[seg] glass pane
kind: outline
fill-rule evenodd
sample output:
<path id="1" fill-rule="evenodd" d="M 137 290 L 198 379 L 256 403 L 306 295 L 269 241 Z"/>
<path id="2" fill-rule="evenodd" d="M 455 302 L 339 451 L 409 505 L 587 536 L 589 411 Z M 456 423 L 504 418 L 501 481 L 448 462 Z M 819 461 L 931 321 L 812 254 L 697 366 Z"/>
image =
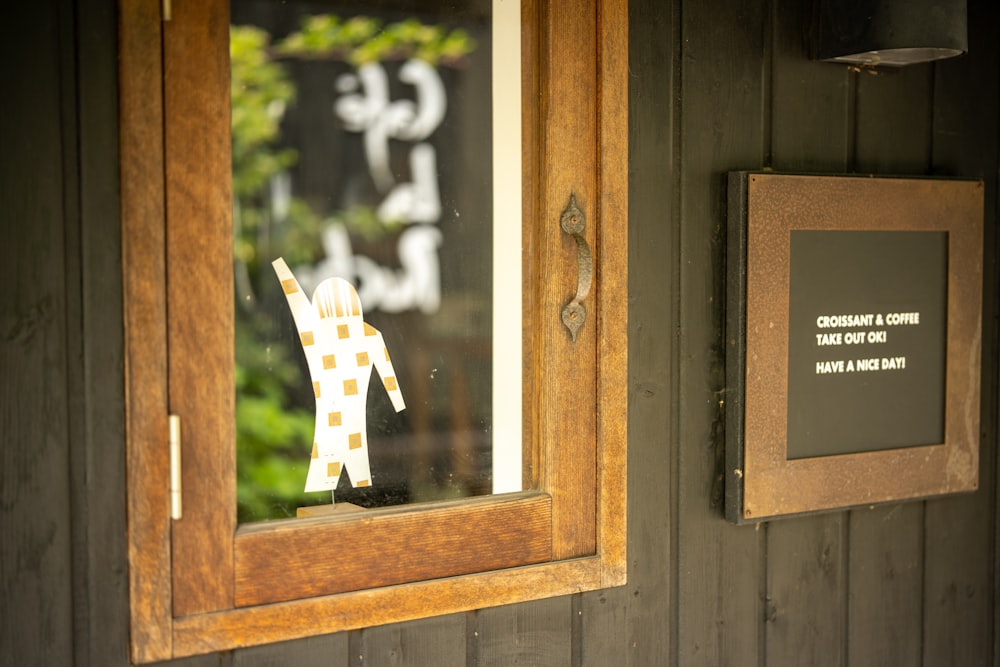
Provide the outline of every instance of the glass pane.
<path id="1" fill-rule="evenodd" d="M 470 0 L 461 3 L 369 2 L 361 4 L 233 0 L 231 27 L 236 351 L 238 505 L 240 521 L 293 517 L 299 507 L 337 502 L 372 507 L 521 489 L 520 104 L 519 10 L 516 3 Z"/>

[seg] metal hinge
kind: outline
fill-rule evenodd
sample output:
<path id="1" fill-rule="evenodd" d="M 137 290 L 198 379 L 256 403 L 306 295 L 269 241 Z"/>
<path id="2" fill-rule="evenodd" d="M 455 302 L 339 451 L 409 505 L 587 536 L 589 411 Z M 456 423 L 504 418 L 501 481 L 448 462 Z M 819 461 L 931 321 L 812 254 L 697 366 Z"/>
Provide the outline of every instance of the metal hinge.
<path id="1" fill-rule="evenodd" d="M 180 417 L 176 415 L 168 415 L 169 433 L 168 437 L 170 474 L 169 486 L 170 504 L 170 517 L 176 521 L 182 518 L 181 435 Z"/>
<path id="2" fill-rule="evenodd" d="M 163 21 L 170 21 L 171 19 L 172 8 L 171 5 L 171 0 L 161 0 L 162 18 Z"/>

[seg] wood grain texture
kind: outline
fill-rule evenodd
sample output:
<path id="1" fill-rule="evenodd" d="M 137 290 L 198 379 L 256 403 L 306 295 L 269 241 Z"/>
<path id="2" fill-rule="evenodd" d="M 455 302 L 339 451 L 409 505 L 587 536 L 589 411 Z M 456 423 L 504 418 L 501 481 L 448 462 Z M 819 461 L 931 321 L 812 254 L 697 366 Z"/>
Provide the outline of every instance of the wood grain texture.
<path id="1" fill-rule="evenodd" d="M 547 561 L 551 558 L 551 499 L 542 493 L 521 493 L 434 504 L 424 508 L 410 506 L 356 513 L 334 519 L 303 519 L 244 525 L 238 534 L 235 545 L 236 606 L 248 606 L 472 573 Z"/>
<path id="2" fill-rule="evenodd" d="M 79 272 L 72 273 L 67 290 L 71 301 L 79 294 L 78 321 L 70 323 L 70 331 L 79 330 L 78 343 L 68 367 L 72 383 L 70 423 L 77 424 L 71 449 L 70 487 L 72 491 L 74 656 L 75 665 L 112 665 L 129 655 L 129 604 L 126 512 L 124 363 L 121 246 L 118 97 L 119 67 L 117 41 L 118 13 L 114 4 L 103 0 L 83 0 L 76 4 L 77 39 L 67 36 L 63 43 L 75 45 L 75 69 L 79 82 L 77 89 L 79 160 Z"/>
<path id="3" fill-rule="evenodd" d="M 920 644 L 911 640 L 921 634 L 921 614 L 923 591 L 923 503 L 909 503 L 849 512 L 849 534 L 847 579 L 847 664 L 860 666 L 897 665 L 901 667 L 922 665 Z"/>
<path id="4" fill-rule="evenodd" d="M 343 633 L 310 637 L 291 642 L 281 642 L 232 651 L 231 667 L 283 667 L 290 663 L 298 667 L 348 667 L 348 634 Z"/>
<path id="5" fill-rule="evenodd" d="M 600 281 L 596 296 L 597 364 L 596 403 L 598 407 L 597 440 L 597 542 L 605 569 L 605 587 L 624 585 L 627 577 L 626 547 L 627 525 L 628 313 L 628 0 L 604 0 L 598 4 L 599 92 L 599 220 L 597 255 Z"/>
<path id="6" fill-rule="evenodd" d="M 69 236 L 78 211 L 72 197 L 79 184 L 73 158 L 76 152 L 72 94 L 77 80 L 65 67 L 72 59 L 72 46 L 60 43 L 73 26 L 72 12 L 52 1 L 23 7 L 8 4 L 0 8 L 0 81 L 3 92 L 3 122 L 0 126 L 0 273 L 4 287 L 0 302 L 0 427 L 3 439 L 0 458 L 0 664 L 69 664 L 73 659 L 71 547 L 70 442 L 76 427 L 66 419 L 70 399 L 67 383 L 69 308 L 67 290 L 76 276 L 67 274 L 66 254 L 77 250 Z"/>
<path id="7" fill-rule="evenodd" d="M 132 659 L 137 662 L 161 660 L 171 656 L 171 622 L 170 531 L 166 485 L 146 483 L 151 479 L 164 479 L 168 474 L 166 430 L 167 425 L 166 310 L 163 294 L 166 277 L 164 254 L 165 193 L 163 188 L 162 79 L 160 20 L 158 2 L 135 0 L 121 3 L 119 19 L 120 51 L 120 129 L 122 250 L 125 333 L 125 363 L 129 563 Z"/>
<path id="8" fill-rule="evenodd" d="M 430 581 L 237 609 L 229 611 L 196 615 L 174 619 L 174 656 L 185 656 L 380 625 L 570 594 L 599 587 L 602 573 L 600 559 L 591 557 L 451 578 L 444 581 Z"/>
<path id="9" fill-rule="evenodd" d="M 540 62 L 541 110 L 541 166 L 535 260 L 538 311 L 536 315 L 534 385 L 538 393 L 535 435 L 545 443 L 541 457 L 541 486 L 553 496 L 553 557 L 559 559 L 596 553 L 596 377 L 594 365 L 597 342 L 596 317 L 593 296 L 584 301 L 589 314 L 574 343 L 561 320 L 561 311 L 577 291 L 576 242 L 560 228 L 560 218 L 572 195 L 587 219 L 585 234 L 589 246 L 595 249 L 600 208 L 596 178 L 597 88 L 596 2 L 590 0 L 576 3 L 546 3 L 541 6 Z"/>
<path id="10" fill-rule="evenodd" d="M 229 33 L 228 2 L 174 3 L 172 20 L 164 24 L 164 85 L 167 225 L 167 266 L 169 411 L 181 417 L 184 517 L 172 524 L 173 614 L 184 615 L 227 608 L 233 606 L 232 539 L 236 527 L 234 401 L 232 220 L 228 37 Z"/>
<path id="11" fill-rule="evenodd" d="M 530 603 L 519 604 L 497 609 L 491 609 L 480 612 L 482 622 L 475 665 L 574 665 L 570 630 L 572 622 L 568 600 L 556 598 Z"/>
<path id="12" fill-rule="evenodd" d="M 795 518 L 771 523 L 768 528 L 767 589 L 765 604 L 766 665 L 801 664 L 806 665 L 843 664 L 846 632 L 844 615 L 846 582 L 845 559 L 846 513 L 838 513 L 827 516 Z"/>
<path id="13" fill-rule="evenodd" d="M 673 501 L 677 487 L 671 473 L 677 445 L 675 336 L 677 301 L 677 226 L 664 222 L 674 218 L 678 203 L 674 154 L 677 150 L 674 85 L 679 32 L 675 7 L 632 2 L 628 8 L 629 76 L 622 77 L 627 84 L 629 141 L 628 188 L 629 205 L 628 366 L 628 585 L 581 594 L 579 637 L 581 664 L 640 667 L 668 663 L 675 640 L 671 612 L 674 602 L 673 570 L 677 560 L 671 527 L 677 521 Z"/>
<path id="14" fill-rule="evenodd" d="M 86 370 L 78 361 L 84 357 L 85 335 L 84 289 L 79 277 L 83 275 L 82 196 L 81 133 L 76 117 L 80 110 L 81 73 L 73 65 L 80 57 L 74 31 L 75 12 L 64 8 L 57 13 L 60 69 L 61 127 L 63 192 L 64 268 L 66 278 L 65 297 L 66 364 L 64 368 L 67 400 L 66 411 L 68 431 L 67 443 L 86 441 L 91 422 L 86 409 L 85 392 Z M 71 554 L 85 548 L 85 534 L 88 523 L 86 514 L 80 512 L 82 486 L 80 477 L 74 473 L 88 468 L 85 446 L 68 447 L 67 476 L 69 480 Z M 89 598 L 89 578 L 85 573 L 87 558 L 71 559 L 70 579 L 74 621 L 79 617 L 83 601 Z M 74 628 L 74 661 L 83 658 L 83 646 L 77 636 L 86 637 L 91 627 Z M 77 330 L 81 335 L 69 335 Z"/>
<path id="15" fill-rule="evenodd" d="M 891 74 L 855 76 L 853 81 L 855 110 L 853 151 L 849 167 L 850 171 L 877 174 L 920 174 L 928 172 L 931 166 L 931 145 L 932 107 L 934 96 L 934 67 L 903 68 Z"/>
<path id="16" fill-rule="evenodd" d="M 466 663 L 467 641 L 476 641 L 476 637 L 467 637 L 466 632 L 466 617 L 463 613 L 418 620 L 407 623 L 363 629 L 353 633 L 348 664 L 352 667 L 422 667 L 426 665 L 445 667 L 460 667 Z"/>
<path id="17" fill-rule="evenodd" d="M 790 0 L 776 0 L 773 6 L 772 46 L 773 50 L 770 77 L 769 117 L 764 119 L 770 126 L 769 166 L 778 171 L 819 172 L 841 173 L 846 169 L 853 146 L 851 135 L 854 123 L 852 74 L 843 66 L 810 60 L 804 26 L 810 25 L 812 8 L 807 4 Z"/>
<path id="18" fill-rule="evenodd" d="M 982 393 L 983 410 L 980 422 L 983 448 L 981 455 L 981 488 L 993 501 L 989 509 L 992 513 L 993 554 L 993 567 L 989 575 L 995 588 L 1000 577 L 1000 550 L 996 546 L 1000 528 L 1000 484 L 998 480 L 1000 460 L 992 443 L 1000 443 L 1000 338 L 1000 261 L 1000 236 L 997 219 L 997 201 L 1000 178 L 995 162 L 1000 160 L 1000 111 L 992 113 L 994 122 L 983 130 L 984 142 L 976 155 L 987 163 L 982 172 L 997 174 L 994 178 L 986 177 L 986 211 L 983 242 L 984 258 L 984 287 L 983 315 L 984 327 Z M 995 7 L 970 2 L 970 19 L 978 22 L 973 33 L 988 43 L 1000 44 L 1000 23 L 986 18 L 995 15 Z M 970 122 L 988 124 L 991 113 L 988 109 L 993 106 L 1000 107 L 998 86 L 993 89 L 994 94 L 986 96 Z M 992 655 L 995 663 L 1000 655 L 1000 614 L 994 601 L 992 625 L 988 630 L 992 635 Z M 1000 68 L 1000 54 L 992 58 L 986 57 L 980 60 L 973 77 L 996 78 L 992 68 Z"/>
<path id="19" fill-rule="evenodd" d="M 997 660 L 995 627 L 997 622 L 995 591 L 998 576 L 995 561 L 997 555 L 996 534 L 989 526 L 997 527 L 997 370 L 997 309 L 1000 298 L 997 291 L 997 149 L 998 85 L 981 86 L 973 81 L 1000 81 L 1000 58 L 983 50 L 971 50 L 962 60 L 935 65 L 931 159 L 936 173 L 976 176 L 982 174 L 988 183 L 985 198 L 984 255 L 989 257 L 990 268 L 984 267 L 983 355 L 981 368 L 982 408 L 980 419 L 980 487 L 974 494 L 926 502 L 924 526 L 925 564 L 923 618 L 923 664 L 988 664 Z M 969 2 L 969 25 L 970 43 L 998 43 L 998 25 L 995 5 Z"/>
<path id="20" fill-rule="evenodd" d="M 809 656 L 830 665 L 842 661 L 845 649 L 846 515 L 831 514 L 771 523 L 767 531 L 766 596 L 765 619 L 766 663 L 779 665 L 784 658 L 809 664 Z M 791 0 L 781 0 L 774 7 L 772 41 L 773 55 L 770 112 L 772 166 L 776 169 L 844 171 L 851 148 L 850 79 L 846 68 L 808 60 L 808 45 L 803 41 L 802 27 L 809 19 L 809 7 Z"/>
<path id="21" fill-rule="evenodd" d="M 761 632 L 764 554 L 764 531 L 729 526 L 723 522 L 724 405 L 726 399 L 724 369 L 724 300 L 726 172 L 737 167 L 764 161 L 765 123 L 765 35 L 769 34 L 769 15 L 766 6 L 735 1 L 711 4 L 694 1 L 681 4 L 680 100 L 680 208 L 674 223 L 678 228 L 679 279 L 677 420 L 676 535 L 678 554 L 674 572 L 677 584 L 677 631 L 676 659 L 679 664 L 741 665 L 754 662 L 763 651 Z"/>
<path id="22" fill-rule="evenodd" d="M 563 57 L 581 46 L 573 34 L 560 34 L 567 22 L 560 13 L 577 10 L 566 3 L 524 3 L 525 26 L 538 25 L 534 18 L 543 9 L 551 27 L 540 36 L 526 30 L 524 56 L 527 63 L 536 62 L 535 53 L 544 53 L 539 71 L 525 66 L 525 232 L 525 248 L 538 248 L 557 230 L 557 220 L 568 194 L 549 190 L 553 156 L 565 161 L 573 156 L 554 152 L 567 139 L 585 145 L 588 137 L 564 133 L 549 105 L 562 101 L 582 107 L 592 103 L 587 94 L 599 94 L 595 106 L 598 125 L 606 132 L 609 143 L 607 160 L 597 168 L 614 170 L 602 186 L 610 199 L 586 213 L 590 227 L 599 226 L 597 237 L 604 246 L 594 246 L 600 283 L 587 307 L 589 320 L 584 327 L 596 327 L 599 348 L 596 353 L 613 352 L 597 370 L 606 383 L 597 400 L 598 410 L 597 444 L 598 472 L 582 470 L 583 480 L 596 478 L 601 495 L 622 494 L 601 508 L 599 517 L 582 517 L 586 521 L 598 519 L 606 585 L 624 583 L 625 529 L 624 507 L 626 472 L 624 453 L 626 359 L 622 336 L 615 339 L 613 331 L 624 332 L 627 320 L 625 233 L 627 180 L 627 150 L 626 79 L 627 12 L 614 13 L 625 8 L 607 2 L 597 10 L 598 34 L 613 44 L 599 44 L 601 79 L 609 83 L 606 90 L 576 87 L 571 91 L 562 90 L 539 109 L 532 100 L 545 99 L 538 86 L 551 95 L 552 74 L 544 58 Z M 478 612 L 475 616 L 475 643 L 469 647 L 468 664 L 578 664 L 583 639 L 576 601 L 567 598 Z M 568 409 L 564 420 L 573 421 L 583 415 L 574 412 L 586 399 L 586 387 L 565 385 L 557 392 L 549 380 L 557 376 L 548 352 L 530 345 L 525 347 L 526 388 L 539 393 L 549 412 Z M 526 290 L 526 322 L 531 321 L 536 340 L 555 335 L 569 341 L 557 315 L 576 289 L 571 271 L 564 290 L 553 299 L 540 290 Z M 590 505 L 589 497 L 582 505 L 558 488 L 573 481 L 552 475 L 552 448 L 533 447 L 525 454 L 527 482 L 538 480 L 566 498 L 573 512 Z M 548 285 L 551 264 L 538 252 L 525 254 L 525 285 Z M 518 636 L 509 641 L 510 627 L 522 624 L 527 613 L 533 626 L 552 629 L 546 642 L 538 643 Z M 573 448 L 563 462 L 579 455 L 577 439 L 589 437 L 585 428 L 561 435 L 559 447 L 572 442 Z M 565 405 L 566 387 L 581 400 L 573 406 Z M 526 423 L 526 433 L 540 434 L 545 416 L 539 424 Z M 558 266 L 568 272 L 565 261 L 573 256 L 564 250 Z M 544 138 L 545 151 L 536 152 L 537 137 Z M 586 347 L 576 351 L 584 358 Z M 554 527 L 558 534 L 567 529 Z"/>

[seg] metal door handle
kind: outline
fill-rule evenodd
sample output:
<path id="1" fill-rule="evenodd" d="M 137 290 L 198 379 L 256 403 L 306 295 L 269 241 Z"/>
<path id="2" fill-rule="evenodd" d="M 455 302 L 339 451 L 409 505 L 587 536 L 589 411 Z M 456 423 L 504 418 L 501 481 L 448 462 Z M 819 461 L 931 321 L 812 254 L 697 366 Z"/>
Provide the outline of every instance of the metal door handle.
<path id="1" fill-rule="evenodd" d="M 578 283 L 575 297 L 562 308 L 562 321 L 569 331 L 574 343 L 578 332 L 583 325 L 586 318 L 586 310 L 583 303 L 591 288 L 593 272 L 593 261 L 591 251 L 584 236 L 585 224 L 585 215 L 577 205 L 574 194 L 571 194 L 569 202 L 561 215 L 560 224 L 563 231 L 573 237 L 577 246 L 578 270 Z"/>

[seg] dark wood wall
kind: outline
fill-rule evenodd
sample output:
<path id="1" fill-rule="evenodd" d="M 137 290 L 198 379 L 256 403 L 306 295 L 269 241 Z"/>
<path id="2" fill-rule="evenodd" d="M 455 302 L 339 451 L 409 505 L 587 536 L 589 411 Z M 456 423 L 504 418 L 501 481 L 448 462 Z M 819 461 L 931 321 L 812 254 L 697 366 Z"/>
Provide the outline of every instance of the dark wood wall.
<path id="1" fill-rule="evenodd" d="M 970 55 L 890 73 L 853 73 L 841 66 L 811 62 L 807 55 L 808 4 L 799 0 L 632 0 L 630 26 L 630 212 L 629 585 L 616 589 L 177 661 L 185 665 L 591 665 L 998 665 L 997 583 L 998 238 L 996 232 L 1000 64 L 1000 22 L 990 0 L 969 0 Z M 986 181 L 981 488 L 975 494 L 735 527 L 723 521 L 725 172 L 766 167 L 778 170 L 980 177 Z M 116 20 L 114 0 L 46 1 L 0 5 L 0 412 L 0 665 L 122 665 L 127 663 L 127 564 L 125 556 L 124 409 L 116 107 Z"/>
<path id="2" fill-rule="evenodd" d="M 995 620 L 996 424 L 996 315 L 997 23 L 992 5 L 970 1 L 970 55 L 957 60 L 876 75 L 807 60 L 808 3 L 778 1 L 771 3 L 682 3 L 680 30 L 677 130 L 674 218 L 679 249 L 679 379 L 673 464 L 677 482 L 673 505 L 677 587 L 670 627 L 676 627 L 678 664 L 747 664 L 790 665 L 977 665 L 994 663 Z M 724 400 L 721 339 L 724 262 L 724 172 L 749 166 L 786 171 L 934 174 L 980 177 L 986 179 L 986 288 L 984 330 L 981 489 L 972 495 L 776 521 L 764 525 L 735 528 L 719 521 L 721 420 Z M 647 263 L 632 266 L 641 275 Z"/>

